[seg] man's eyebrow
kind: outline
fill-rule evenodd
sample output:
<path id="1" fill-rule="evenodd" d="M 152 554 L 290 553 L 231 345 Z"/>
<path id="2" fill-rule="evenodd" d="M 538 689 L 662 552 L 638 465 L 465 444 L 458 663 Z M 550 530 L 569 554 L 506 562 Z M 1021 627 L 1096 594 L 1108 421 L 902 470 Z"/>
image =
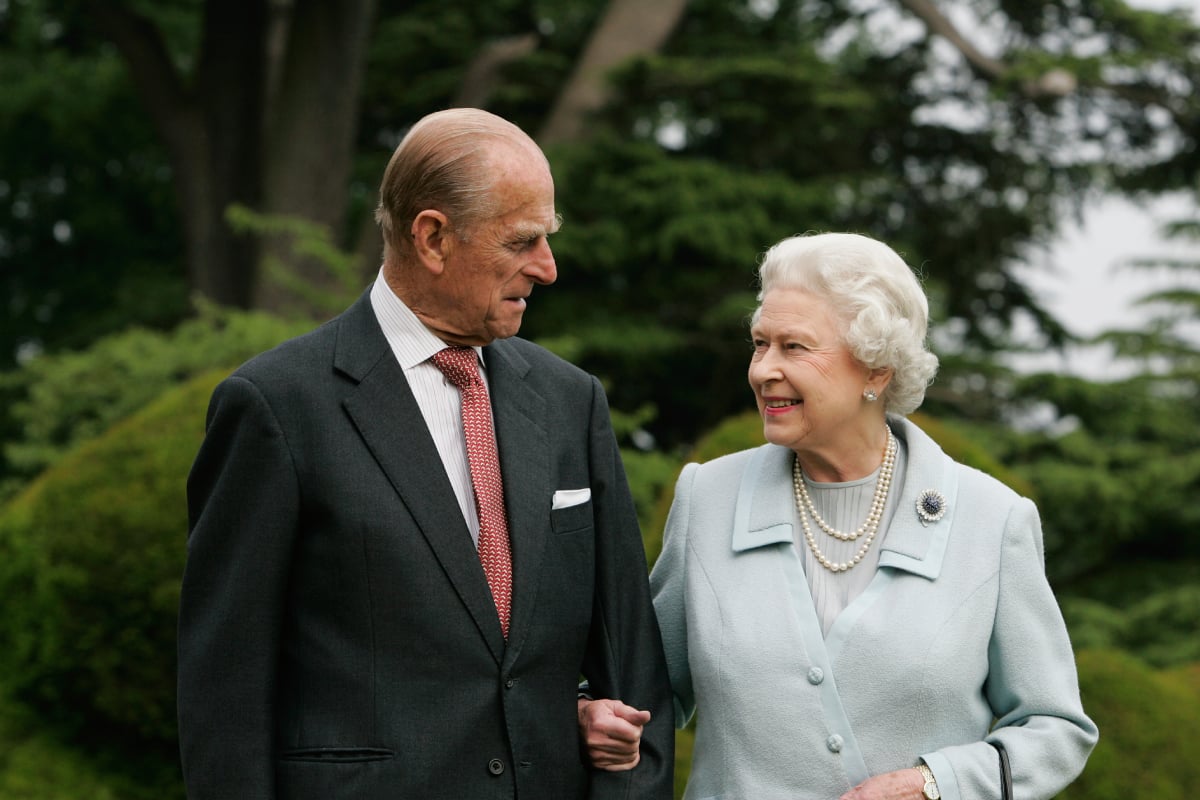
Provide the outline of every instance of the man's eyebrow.
<path id="1" fill-rule="evenodd" d="M 545 235 L 550 235 L 557 232 L 561 228 L 562 222 L 562 214 L 555 214 L 553 221 L 548 229 L 541 224 L 531 223 L 517 224 L 513 229 L 512 234 L 514 239 L 535 239 Z"/>

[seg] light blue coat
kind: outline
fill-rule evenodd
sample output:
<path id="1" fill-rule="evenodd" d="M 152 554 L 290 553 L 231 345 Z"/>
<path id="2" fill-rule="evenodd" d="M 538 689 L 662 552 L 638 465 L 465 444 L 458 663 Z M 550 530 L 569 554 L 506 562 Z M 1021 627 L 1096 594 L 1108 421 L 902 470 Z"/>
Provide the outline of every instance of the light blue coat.
<path id="1" fill-rule="evenodd" d="M 1061 615 L 1045 576 L 1040 522 L 1034 504 L 985 474 L 955 462 L 911 422 L 896 418 L 888 421 L 909 452 L 903 494 L 881 548 L 879 568 L 866 590 L 841 613 L 824 639 L 796 546 L 790 450 L 773 444 L 685 467 L 679 479 L 661 554 L 651 577 L 681 727 L 695 710 L 698 724 L 687 800 L 832 800 L 873 775 L 928 762 L 945 800 L 999 800 L 998 754 L 985 740 L 1003 741 L 1010 755 L 1017 799 L 1051 798 L 1081 772 L 1098 732 L 1081 707 L 1073 653 Z M 942 492 L 949 508 L 941 520 L 924 525 L 916 513 L 916 499 L 927 488 Z"/>

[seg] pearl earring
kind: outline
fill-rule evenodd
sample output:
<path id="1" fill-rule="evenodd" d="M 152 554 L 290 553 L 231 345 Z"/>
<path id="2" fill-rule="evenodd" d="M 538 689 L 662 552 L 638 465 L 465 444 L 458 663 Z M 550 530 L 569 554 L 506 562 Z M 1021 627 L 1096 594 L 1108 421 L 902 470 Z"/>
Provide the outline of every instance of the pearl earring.
<path id="1" fill-rule="evenodd" d="M 879 397 L 873 389 L 869 388 L 863 391 L 863 396 L 867 403 L 871 403 L 875 402 Z"/>

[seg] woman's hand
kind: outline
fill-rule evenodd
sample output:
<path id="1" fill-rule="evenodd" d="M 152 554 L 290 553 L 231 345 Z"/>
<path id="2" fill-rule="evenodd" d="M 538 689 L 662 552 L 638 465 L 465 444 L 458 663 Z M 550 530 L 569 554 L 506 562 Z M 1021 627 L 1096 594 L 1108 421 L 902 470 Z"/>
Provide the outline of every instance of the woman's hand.
<path id="1" fill-rule="evenodd" d="M 620 701 L 607 699 L 591 700 L 580 698 L 578 702 L 578 719 L 580 738 L 585 752 L 593 767 L 608 771 L 622 771 L 634 768 L 640 762 L 640 741 L 644 725 L 649 722 L 651 715 L 649 711 L 639 710 Z"/>
<path id="2" fill-rule="evenodd" d="M 908 768 L 871 777 L 841 796 L 840 800 L 924 800 L 923 790 L 925 779 L 916 768 Z"/>

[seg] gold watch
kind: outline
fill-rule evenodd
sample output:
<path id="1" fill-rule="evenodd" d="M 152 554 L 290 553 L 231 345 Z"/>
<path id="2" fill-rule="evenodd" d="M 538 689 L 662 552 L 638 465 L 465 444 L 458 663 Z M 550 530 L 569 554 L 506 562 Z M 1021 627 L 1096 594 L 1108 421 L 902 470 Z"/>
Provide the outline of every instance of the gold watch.
<path id="1" fill-rule="evenodd" d="M 940 800 L 941 796 L 936 781 L 932 772 L 928 766 L 924 763 L 920 763 L 916 767 L 923 777 L 925 781 L 922 791 L 923 795 L 928 800 Z"/>

